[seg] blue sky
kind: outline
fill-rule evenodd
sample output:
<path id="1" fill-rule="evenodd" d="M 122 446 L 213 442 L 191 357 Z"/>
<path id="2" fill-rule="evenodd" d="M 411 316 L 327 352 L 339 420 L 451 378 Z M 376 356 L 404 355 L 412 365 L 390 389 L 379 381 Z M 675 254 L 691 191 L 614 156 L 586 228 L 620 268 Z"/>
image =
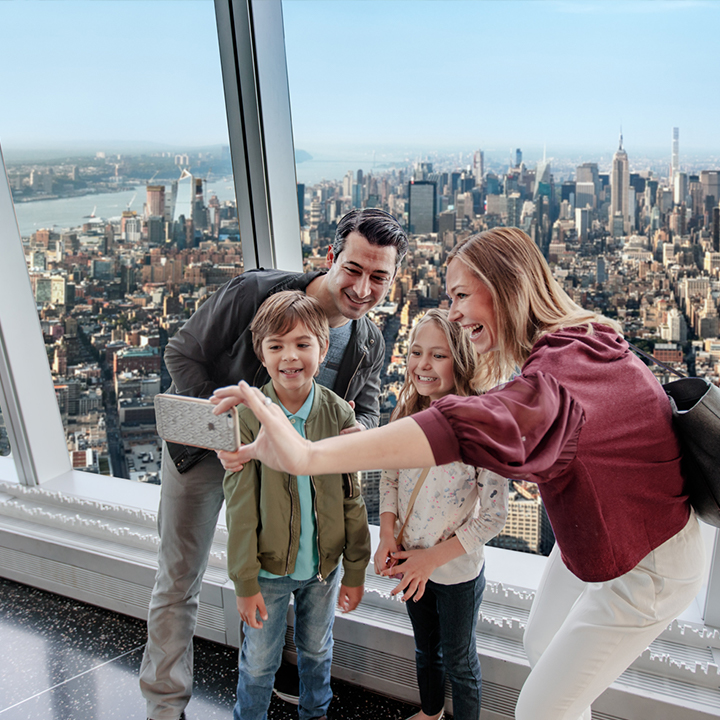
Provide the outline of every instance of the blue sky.
<path id="1" fill-rule="evenodd" d="M 546 147 L 551 155 L 573 150 L 614 151 L 622 124 L 626 147 L 637 152 L 669 152 L 672 126 L 680 126 L 681 152 L 720 153 L 717 119 L 720 115 L 717 29 L 720 25 L 720 3 L 710 0 L 597 2 L 534 0 L 284 0 L 283 7 L 296 147 L 318 155 L 335 147 L 402 146 L 418 151 Z M 160 143 L 172 148 L 227 142 L 213 5 L 209 0 L 55 0 L 6 0 L 0 5 L 0 142 L 7 153 L 15 149 L 124 142 Z"/>

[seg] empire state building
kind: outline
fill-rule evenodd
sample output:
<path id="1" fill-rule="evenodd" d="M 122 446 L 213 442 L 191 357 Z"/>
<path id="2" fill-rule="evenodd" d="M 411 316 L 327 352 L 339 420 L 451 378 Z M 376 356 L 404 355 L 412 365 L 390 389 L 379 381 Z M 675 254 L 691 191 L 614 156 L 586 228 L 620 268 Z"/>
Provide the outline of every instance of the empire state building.
<path id="1" fill-rule="evenodd" d="M 623 138 L 621 132 L 619 142 L 619 147 L 613 156 L 611 175 L 610 229 L 613 236 L 626 235 L 630 230 L 629 185 L 629 166 L 627 154 L 623 148 Z"/>

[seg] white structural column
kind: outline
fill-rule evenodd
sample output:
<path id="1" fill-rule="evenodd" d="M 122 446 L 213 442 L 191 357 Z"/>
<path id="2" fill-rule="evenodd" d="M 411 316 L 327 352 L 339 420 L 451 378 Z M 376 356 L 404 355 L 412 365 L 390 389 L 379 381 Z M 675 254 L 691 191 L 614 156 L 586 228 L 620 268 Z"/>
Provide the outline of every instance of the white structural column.
<path id="1" fill-rule="evenodd" d="M 215 5 L 231 152 L 238 208 L 238 216 L 245 268 L 261 267 L 300 271 L 302 267 L 302 256 L 293 140 L 281 4 L 280 0 L 215 0 Z"/>
<path id="2" fill-rule="evenodd" d="M 4 415 L 18 476 L 23 484 L 36 485 L 65 473 L 71 469 L 61 418 L 56 399 L 39 320 L 32 292 L 2 153 L 0 148 L 0 277 L 0 389 L 2 393 Z"/>

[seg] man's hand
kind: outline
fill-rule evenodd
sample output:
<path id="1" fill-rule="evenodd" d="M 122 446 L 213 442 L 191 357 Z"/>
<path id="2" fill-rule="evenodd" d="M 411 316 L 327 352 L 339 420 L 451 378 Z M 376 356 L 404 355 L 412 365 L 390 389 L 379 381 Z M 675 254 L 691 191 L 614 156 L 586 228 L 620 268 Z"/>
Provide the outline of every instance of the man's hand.
<path id="1" fill-rule="evenodd" d="M 242 621 L 247 624 L 256 629 L 260 629 L 264 626 L 262 621 L 268 619 L 268 615 L 264 601 L 261 592 L 255 595 L 247 597 L 237 597 L 237 607 Z M 258 613 L 261 619 L 256 618 Z"/>
<path id="2" fill-rule="evenodd" d="M 357 421 L 354 427 L 346 428 L 340 431 L 340 435 L 353 433 L 365 430 L 365 426 L 358 422 Z M 354 411 L 355 408 L 355 402 L 350 399 L 349 404 Z"/>
<path id="3" fill-rule="evenodd" d="M 364 592 L 364 586 L 352 587 L 341 585 L 338 600 L 338 606 L 344 614 L 350 612 L 356 608 L 362 599 Z"/>
<path id="4" fill-rule="evenodd" d="M 356 422 L 355 426 L 344 429 L 340 431 L 339 435 L 344 435 L 358 432 L 366 429 L 360 422 Z"/>
<path id="5" fill-rule="evenodd" d="M 216 451 L 217 456 L 221 462 L 225 470 L 233 472 L 240 472 L 245 464 L 239 460 L 239 453 L 242 446 L 236 451 Z"/>

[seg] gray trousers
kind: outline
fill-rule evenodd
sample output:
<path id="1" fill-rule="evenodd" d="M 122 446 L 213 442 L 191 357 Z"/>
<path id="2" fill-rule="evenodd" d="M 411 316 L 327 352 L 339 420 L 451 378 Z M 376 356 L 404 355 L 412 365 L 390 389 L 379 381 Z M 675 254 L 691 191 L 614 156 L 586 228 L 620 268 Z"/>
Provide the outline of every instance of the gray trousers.
<path id="1" fill-rule="evenodd" d="M 163 445 L 161 494 L 158 521 L 160 544 L 158 555 L 158 569 L 149 607 L 148 622 L 148 638 L 140 671 L 140 688 L 147 701 L 147 717 L 153 720 L 177 720 L 190 700 L 193 680 L 193 636 L 195 631 L 202 579 L 206 568 L 218 517 L 224 499 L 222 485 L 225 471 L 213 452 L 184 474 L 178 473 L 165 445 Z"/>

